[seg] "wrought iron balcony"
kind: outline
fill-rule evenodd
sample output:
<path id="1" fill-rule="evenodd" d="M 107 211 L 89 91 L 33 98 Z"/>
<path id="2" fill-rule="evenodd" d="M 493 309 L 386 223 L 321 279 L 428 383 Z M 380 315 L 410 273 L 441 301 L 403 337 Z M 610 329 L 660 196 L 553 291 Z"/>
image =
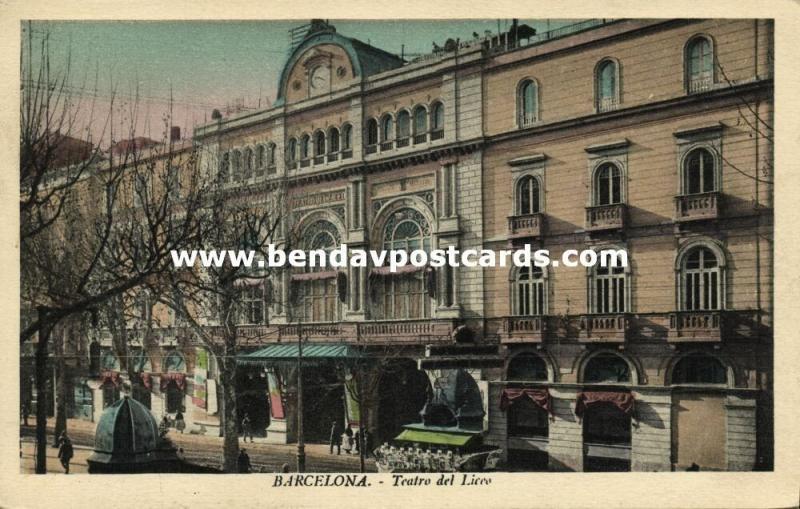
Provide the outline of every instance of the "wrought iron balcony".
<path id="1" fill-rule="evenodd" d="M 604 112 L 616 110 L 618 107 L 618 102 L 616 97 L 604 97 L 597 101 L 597 112 Z"/>
<path id="2" fill-rule="evenodd" d="M 365 153 L 368 154 L 373 154 L 377 152 L 377 145 L 375 144 L 371 144 L 373 145 L 366 145 L 365 148 Z"/>
<path id="3" fill-rule="evenodd" d="M 704 92 L 713 89 L 713 76 L 709 73 L 695 76 L 689 78 L 688 86 L 688 90 L 690 94 Z"/>
<path id="4" fill-rule="evenodd" d="M 430 136 L 431 141 L 435 141 L 444 138 L 444 130 L 433 130 L 435 131 L 431 131 Z"/>
<path id="5" fill-rule="evenodd" d="M 597 231 L 619 229 L 624 228 L 625 222 L 626 208 L 626 204 L 614 204 L 610 205 L 591 206 L 586 208 L 586 220 L 585 229 L 588 231 Z"/>
<path id="6" fill-rule="evenodd" d="M 667 336 L 668 342 L 717 342 L 721 341 L 722 333 L 722 313 L 719 311 L 682 311 L 669 314 L 669 328 Z"/>
<path id="7" fill-rule="evenodd" d="M 616 314 L 586 314 L 581 316 L 580 321 L 580 329 L 578 337 L 580 342 L 598 342 L 621 343 L 626 341 L 630 327 L 630 319 L 628 315 L 624 313 Z"/>
<path id="8" fill-rule="evenodd" d="M 509 238 L 540 237 L 543 231 L 544 215 L 541 213 L 535 213 L 533 214 L 518 215 L 508 217 Z"/>
<path id="9" fill-rule="evenodd" d="M 675 197 L 675 222 L 681 222 L 710 219 L 716 219 L 719 215 L 719 192 L 709 192 L 696 194 L 682 195 Z"/>

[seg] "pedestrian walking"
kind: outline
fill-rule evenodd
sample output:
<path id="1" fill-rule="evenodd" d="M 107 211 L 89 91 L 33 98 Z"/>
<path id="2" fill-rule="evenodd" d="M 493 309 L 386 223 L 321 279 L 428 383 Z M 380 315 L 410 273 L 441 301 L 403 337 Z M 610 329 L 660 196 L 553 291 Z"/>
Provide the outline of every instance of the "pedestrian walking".
<path id="1" fill-rule="evenodd" d="M 62 465 L 65 470 L 65 474 L 69 474 L 69 464 L 74 454 L 73 446 L 70 439 L 67 435 L 66 431 L 61 433 L 60 441 L 58 456 Z"/>
<path id="2" fill-rule="evenodd" d="M 162 419 L 161 423 L 159 425 L 159 433 L 162 438 L 166 436 L 168 432 L 170 425 L 169 417 L 165 414 Z"/>
<path id="3" fill-rule="evenodd" d="M 242 448 L 237 459 L 237 465 L 239 473 L 250 473 L 251 469 L 251 465 L 249 456 L 246 452 L 246 449 Z"/>
<path id="4" fill-rule="evenodd" d="M 363 433 L 363 437 L 364 457 L 369 457 L 372 451 L 373 446 L 372 441 L 372 435 L 369 430 L 365 428 Z"/>
<path id="5" fill-rule="evenodd" d="M 354 435 L 351 426 L 348 424 L 347 428 L 346 428 L 342 438 L 344 442 L 343 448 L 347 454 L 351 454 L 353 449 L 354 443 Z"/>
<path id="6" fill-rule="evenodd" d="M 245 442 L 247 441 L 247 437 L 250 436 L 250 442 L 253 443 L 253 438 L 251 421 L 248 413 L 245 412 L 244 416 L 241 423 L 243 437 Z"/>
<path id="7" fill-rule="evenodd" d="M 175 421 L 175 426 L 178 431 L 182 434 L 186 426 L 184 418 L 182 413 L 180 409 L 176 414 Z"/>
<path id="8" fill-rule="evenodd" d="M 338 421 L 334 420 L 332 423 L 330 435 L 330 454 L 333 454 L 334 445 L 337 449 L 337 455 L 341 455 L 341 447 L 342 441 L 341 434 L 342 432 L 340 427 Z"/>

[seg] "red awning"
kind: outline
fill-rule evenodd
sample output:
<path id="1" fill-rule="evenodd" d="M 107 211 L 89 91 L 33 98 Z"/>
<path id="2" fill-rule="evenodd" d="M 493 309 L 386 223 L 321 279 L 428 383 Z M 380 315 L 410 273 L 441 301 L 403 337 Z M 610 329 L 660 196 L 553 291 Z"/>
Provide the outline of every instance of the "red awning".
<path id="1" fill-rule="evenodd" d="M 575 414 L 581 419 L 587 406 L 602 402 L 610 403 L 614 405 L 624 413 L 628 414 L 632 413 L 634 406 L 634 396 L 629 392 L 595 391 L 585 391 L 578 394 L 576 402 Z"/>
<path id="2" fill-rule="evenodd" d="M 120 373 L 116 371 L 104 371 L 100 374 L 101 384 L 102 385 L 109 382 L 118 387 L 121 385 Z"/>
<path id="3" fill-rule="evenodd" d="M 543 409 L 552 415 L 551 397 L 547 388 L 507 388 L 502 391 L 500 401 L 500 410 L 505 411 L 513 404 L 527 397 L 535 404 Z"/>
<path id="4" fill-rule="evenodd" d="M 338 271 L 325 271 L 323 272 L 312 272 L 296 274 L 292 274 L 291 278 L 293 282 L 294 281 L 308 281 L 315 280 L 336 278 L 338 274 Z"/>
<path id="5" fill-rule="evenodd" d="M 386 266 L 376 267 L 371 270 L 371 275 L 382 276 L 389 276 L 393 275 L 413 273 L 426 270 L 429 266 L 416 266 L 409 264 L 397 267 L 396 268 L 395 272 L 391 272 L 391 266 Z"/>
<path id="6" fill-rule="evenodd" d="M 174 381 L 180 390 L 185 390 L 185 373 L 162 373 L 160 376 L 160 387 L 161 391 L 165 391 L 170 381 Z"/>

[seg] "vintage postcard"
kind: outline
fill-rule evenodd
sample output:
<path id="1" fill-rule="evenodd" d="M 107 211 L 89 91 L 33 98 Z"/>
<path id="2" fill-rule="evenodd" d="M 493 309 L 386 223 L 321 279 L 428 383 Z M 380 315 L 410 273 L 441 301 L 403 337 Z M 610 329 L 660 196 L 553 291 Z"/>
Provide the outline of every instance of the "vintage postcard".
<path id="1" fill-rule="evenodd" d="M 797 376 L 784 364 L 798 358 L 787 321 L 779 334 L 776 311 L 790 321 L 792 275 L 775 259 L 793 246 L 775 244 L 793 225 L 775 220 L 797 186 L 776 139 L 796 138 L 775 122 L 794 107 L 791 92 L 777 98 L 776 76 L 797 67 L 789 21 L 799 8 L 785 1 L 732 14 L 733 2 L 714 2 L 716 10 L 612 11 L 514 8 L 486 16 L 454 5 L 449 14 L 415 16 L 344 9 L 274 15 L 262 7 L 237 20 L 238 9 L 201 16 L 187 11 L 116 12 L 17 9 L 4 15 L 9 86 L 2 136 L 9 147 L 5 191 L 19 197 L 19 222 L 3 225 L 17 265 L 9 265 L 7 329 L 19 335 L 19 351 L 8 348 L 5 434 L 15 442 L 5 455 L 2 506 L 90 506 L 132 481 L 141 495 L 114 497 L 117 504 L 277 506 L 414 505 L 429 497 L 447 506 L 492 506 L 780 507 L 797 504 L 796 448 L 780 440 L 779 414 L 792 417 L 797 409 Z"/>

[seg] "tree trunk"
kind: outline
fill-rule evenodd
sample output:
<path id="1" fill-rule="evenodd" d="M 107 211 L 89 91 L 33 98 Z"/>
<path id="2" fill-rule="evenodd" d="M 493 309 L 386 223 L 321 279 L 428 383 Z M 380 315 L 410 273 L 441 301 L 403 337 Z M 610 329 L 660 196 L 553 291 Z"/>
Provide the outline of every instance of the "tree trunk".
<path id="1" fill-rule="evenodd" d="M 47 402 L 48 392 L 47 385 L 48 372 L 47 365 L 48 356 L 49 328 L 46 324 L 41 326 L 39 330 L 37 347 L 35 357 L 35 378 L 37 392 L 36 415 L 36 451 L 35 474 L 46 474 L 46 455 L 47 441 L 46 436 L 47 414 Z M 39 314 L 40 323 L 44 322 L 44 316 L 45 312 L 40 307 Z"/>
<path id="2" fill-rule="evenodd" d="M 66 369 L 64 355 L 64 350 L 65 338 L 62 336 L 68 332 L 65 330 L 55 338 L 54 349 L 56 353 L 55 358 L 55 366 L 56 370 L 54 380 L 56 386 L 55 417 L 55 421 L 53 441 L 53 447 L 58 447 L 60 444 L 60 435 L 67 430 L 67 406 L 66 402 L 67 396 L 67 383 Z"/>
<path id="3" fill-rule="evenodd" d="M 221 377 L 220 381 L 223 389 L 223 412 L 224 420 L 222 425 L 224 429 L 224 445 L 223 449 L 224 461 L 224 471 L 229 474 L 238 472 L 237 461 L 239 452 L 238 433 L 238 418 L 235 383 L 236 377 L 236 343 L 235 338 L 226 338 L 224 360 L 222 364 Z"/>

